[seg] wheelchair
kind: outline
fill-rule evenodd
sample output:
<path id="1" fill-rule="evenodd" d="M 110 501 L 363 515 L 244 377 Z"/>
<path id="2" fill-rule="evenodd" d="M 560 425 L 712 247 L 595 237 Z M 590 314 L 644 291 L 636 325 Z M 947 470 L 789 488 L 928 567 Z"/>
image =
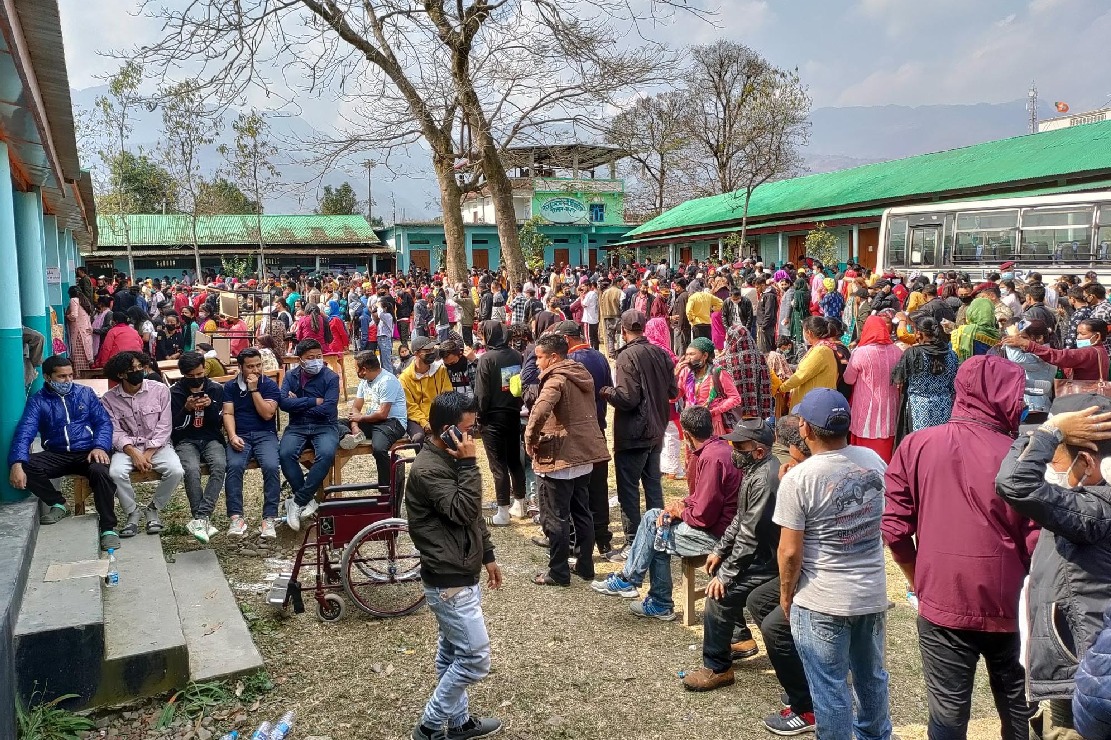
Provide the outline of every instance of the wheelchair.
<path id="1" fill-rule="evenodd" d="M 362 612 L 373 617 L 386 618 L 411 614 L 424 604 L 424 593 L 420 577 L 420 557 L 408 533 L 407 520 L 401 516 L 404 499 L 406 466 L 412 463 L 420 445 L 400 444 L 391 449 L 390 481 L 382 486 L 378 483 L 331 486 L 324 488 L 324 499 L 312 520 L 305 523 L 304 541 L 296 553 L 291 572 L 282 574 L 272 583 L 267 602 L 281 611 L 292 605 L 294 613 L 304 613 L 304 592 L 309 589 L 315 601 L 318 619 L 327 623 L 343 618 L 347 603 L 341 593 Z"/>

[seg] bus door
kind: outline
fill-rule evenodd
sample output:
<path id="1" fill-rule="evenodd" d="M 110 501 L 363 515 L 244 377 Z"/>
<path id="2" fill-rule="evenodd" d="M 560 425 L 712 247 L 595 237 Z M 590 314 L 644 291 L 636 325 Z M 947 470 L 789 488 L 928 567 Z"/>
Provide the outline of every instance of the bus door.
<path id="1" fill-rule="evenodd" d="M 911 267 L 931 267 L 936 264 L 937 252 L 942 240 L 942 227 L 938 225 L 925 225 L 921 226 L 911 226 L 910 231 L 910 256 L 909 263 Z"/>

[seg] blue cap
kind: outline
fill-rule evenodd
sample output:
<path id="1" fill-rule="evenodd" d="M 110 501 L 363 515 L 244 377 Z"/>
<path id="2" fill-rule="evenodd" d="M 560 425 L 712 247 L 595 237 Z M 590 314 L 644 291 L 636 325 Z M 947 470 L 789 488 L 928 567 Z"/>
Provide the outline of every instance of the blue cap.
<path id="1" fill-rule="evenodd" d="M 816 388 L 807 393 L 803 400 L 792 409 L 792 413 L 809 423 L 823 428 L 833 432 L 848 432 L 850 425 L 850 413 L 849 402 L 842 394 L 832 388 Z"/>

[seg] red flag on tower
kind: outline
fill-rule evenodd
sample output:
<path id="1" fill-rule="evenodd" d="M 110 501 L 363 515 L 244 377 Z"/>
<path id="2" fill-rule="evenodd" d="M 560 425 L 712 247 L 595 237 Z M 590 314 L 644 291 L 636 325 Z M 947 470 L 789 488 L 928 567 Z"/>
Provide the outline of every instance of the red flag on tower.
<path id="1" fill-rule="evenodd" d="M 1055 105 L 1057 112 L 1062 113 L 1066 113 L 1070 110 L 1068 104 L 1062 101 L 1056 101 Z"/>

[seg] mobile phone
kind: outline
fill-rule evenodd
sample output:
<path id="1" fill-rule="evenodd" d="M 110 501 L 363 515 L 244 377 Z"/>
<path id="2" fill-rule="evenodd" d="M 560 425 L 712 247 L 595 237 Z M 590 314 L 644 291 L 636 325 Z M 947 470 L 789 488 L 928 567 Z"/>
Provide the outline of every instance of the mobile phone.
<path id="1" fill-rule="evenodd" d="M 456 426 L 452 425 L 443 432 L 440 437 L 449 450 L 454 451 L 458 449 L 457 440 L 461 440 L 463 435 L 460 429 Z"/>

